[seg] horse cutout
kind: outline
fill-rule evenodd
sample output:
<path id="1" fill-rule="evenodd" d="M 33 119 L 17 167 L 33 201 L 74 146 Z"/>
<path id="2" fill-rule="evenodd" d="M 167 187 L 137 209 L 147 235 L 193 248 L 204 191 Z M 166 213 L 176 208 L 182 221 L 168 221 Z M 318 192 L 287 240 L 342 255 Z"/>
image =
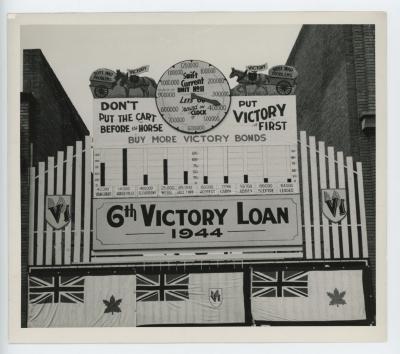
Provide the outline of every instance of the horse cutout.
<path id="1" fill-rule="evenodd" d="M 231 73 L 229 77 L 232 78 L 236 77 L 238 85 L 231 90 L 231 94 L 234 96 L 261 95 L 261 96 L 268 95 L 267 90 L 267 86 L 270 82 L 268 75 L 250 71 L 246 70 L 244 71 L 238 70 L 232 67 Z"/>
<path id="2" fill-rule="evenodd" d="M 138 95 L 135 94 L 134 96 L 141 97 L 155 97 L 155 93 L 157 85 L 154 79 L 144 76 L 143 77 L 136 75 L 129 75 L 118 70 L 116 72 L 115 82 L 113 88 L 117 86 L 124 88 L 126 97 L 130 97 L 129 90 L 135 90 L 140 89 L 142 93 Z"/>
<path id="3" fill-rule="evenodd" d="M 269 80 L 268 75 L 255 72 L 250 72 L 247 70 L 244 71 L 238 70 L 232 67 L 231 73 L 229 77 L 230 78 L 238 77 L 236 79 L 239 84 L 248 85 L 264 85 L 269 83 Z"/>

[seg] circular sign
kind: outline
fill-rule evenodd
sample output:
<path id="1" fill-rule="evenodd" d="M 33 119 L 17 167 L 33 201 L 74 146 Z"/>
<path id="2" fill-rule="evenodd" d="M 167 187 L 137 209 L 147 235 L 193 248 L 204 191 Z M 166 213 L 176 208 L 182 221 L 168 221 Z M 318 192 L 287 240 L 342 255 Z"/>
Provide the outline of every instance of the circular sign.
<path id="1" fill-rule="evenodd" d="M 165 121 L 172 127 L 183 133 L 197 134 L 205 132 L 210 130 L 217 126 L 225 117 L 229 109 L 231 100 L 229 84 L 224 76 L 217 68 L 210 64 L 199 60 L 187 60 L 178 63 L 169 68 L 162 76 L 157 86 L 156 97 L 156 102 L 159 112 Z"/>

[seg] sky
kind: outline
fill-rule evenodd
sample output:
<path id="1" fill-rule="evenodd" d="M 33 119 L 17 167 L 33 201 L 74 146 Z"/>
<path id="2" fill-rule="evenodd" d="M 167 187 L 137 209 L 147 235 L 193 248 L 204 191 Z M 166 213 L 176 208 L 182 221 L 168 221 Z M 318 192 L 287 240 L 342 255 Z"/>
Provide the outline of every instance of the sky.
<path id="1" fill-rule="evenodd" d="M 93 99 L 89 86 L 89 77 L 94 70 L 101 68 L 124 71 L 146 65 L 150 65 L 149 72 L 144 75 L 154 78 L 157 82 L 161 76 L 169 67 L 182 60 L 193 59 L 206 61 L 217 67 L 228 78 L 232 67 L 243 71 L 247 65 L 260 65 L 268 62 L 268 67 L 285 63 L 300 30 L 301 25 L 199 25 L 195 26 L 181 25 L 107 25 L 103 26 L 93 25 L 38 25 L 21 27 L 21 49 L 41 49 L 43 53 L 89 130 L 92 131 L 92 115 Z M 237 83 L 231 78 L 229 86 L 234 87 Z"/>

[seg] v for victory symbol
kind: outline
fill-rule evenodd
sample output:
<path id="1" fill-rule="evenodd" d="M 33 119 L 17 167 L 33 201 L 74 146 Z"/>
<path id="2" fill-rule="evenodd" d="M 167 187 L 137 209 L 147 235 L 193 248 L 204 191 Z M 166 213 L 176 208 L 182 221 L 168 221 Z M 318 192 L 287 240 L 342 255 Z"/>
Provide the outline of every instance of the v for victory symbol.
<path id="1" fill-rule="evenodd" d="M 322 211 L 325 216 L 331 221 L 335 223 L 339 222 L 347 215 L 347 211 L 346 190 L 344 189 L 322 189 Z"/>
<path id="2" fill-rule="evenodd" d="M 71 195 L 48 195 L 46 198 L 46 220 L 54 229 L 58 230 L 64 228 L 71 220 L 71 213 L 70 215 L 71 207 Z"/>
<path id="3" fill-rule="evenodd" d="M 215 307 L 219 307 L 222 303 L 223 300 L 222 295 L 222 288 L 210 288 L 209 291 L 209 300 L 212 306 Z"/>

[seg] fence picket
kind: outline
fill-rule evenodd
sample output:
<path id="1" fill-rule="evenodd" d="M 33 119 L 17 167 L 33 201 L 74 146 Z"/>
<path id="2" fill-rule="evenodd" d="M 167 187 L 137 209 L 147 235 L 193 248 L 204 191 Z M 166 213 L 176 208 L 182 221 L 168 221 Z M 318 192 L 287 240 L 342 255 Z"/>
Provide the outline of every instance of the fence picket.
<path id="1" fill-rule="evenodd" d="M 326 170 L 326 163 L 325 146 L 324 142 L 320 141 L 318 145 L 319 160 L 320 184 L 320 189 L 327 189 Z M 323 234 L 323 240 L 324 258 L 331 258 L 330 247 L 329 224 L 327 218 L 322 214 Z M 324 201 L 323 197 L 325 196 L 321 195 L 322 201 Z"/>
<path id="2" fill-rule="evenodd" d="M 314 257 L 318 259 L 321 258 L 321 247 L 320 224 L 319 192 L 318 185 L 318 178 L 317 163 L 316 148 L 315 137 L 311 136 L 309 137 L 310 155 L 310 164 L 311 178 L 312 200 L 313 220 L 314 242 Z"/>
<path id="3" fill-rule="evenodd" d="M 303 202 L 304 225 L 305 239 L 305 244 L 306 258 L 308 259 L 312 258 L 312 243 L 311 230 L 310 211 L 309 188 L 308 160 L 307 155 L 307 140 L 305 131 L 301 131 L 300 134 L 301 163 L 302 173 L 302 180 Z"/>
<path id="4" fill-rule="evenodd" d="M 80 257 L 81 251 L 80 247 L 81 241 L 81 214 L 82 192 L 81 184 L 82 180 L 82 144 L 81 140 L 76 142 L 75 157 L 75 179 L 74 202 L 74 216 L 75 220 L 74 225 L 74 242 L 73 263 L 80 263 Z"/>
<path id="5" fill-rule="evenodd" d="M 329 147 L 327 148 L 328 152 L 328 160 L 329 182 L 329 188 L 334 189 L 336 188 L 336 166 L 335 161 L 334 148 L 333 147 Z M 333 248 L 333 257 L 336 258 L 340 258 L 340 246 L 339 239 L 338 224 L 333 222 L 332 222 L 331 226 L 332 230 Z"/>
<path id="6" fill-rule="evenodd" d="M 62 151 L 58 151 L 57 158 L 57 171 L 56 194 L 58 195 L 62 195 L 63 193 L 63 166 L 64 152 Z M 55 264 L 62 264 L 62 230 L 56 230 L 55 233 Z"/>
<path id="7" fill-rule="evenodd" d="M 46 247 L 45 264 L 47 265 L 51 265 L 52 263 L 53 249 L 53 229 L 50 224 L 47 223 L 46 228 Z M 48 157 L 47 170 L 47 195 L 53 195 L 54 193 L 54 157 Z"/>
<path id="8" fill-rule="evenodd" d="M 357 226 L 356 203 L 355 195 L 354 176 L 354 170 L 353 161 L 352 157 L 346 157 L 347 169 L 347 177 L 349 196 L 350 216 L 351 228 L 352 254 L 353 258 L 359 258 L 359 248 L 358 233 Z"/>
<path id="9" fill-rule="evenodd" d="M 367 259 L 368 255 L 368 247 L 367 238 L 366 221 L 365 208 L 363 180 L 362 167 L 362 163 L 357 161 L 356 166 L 357 175 L 358 191 L 359 200 L 360 216 L 361 227 L 362 251 L 362 257 Z"/>
<path id="10" fill-rule="evenodd" d="M 65 192 L 65 194 L 71 196 L 72 200 L 72 167 L 73 153 L 73 149 L 72 145 L 67 147 L 66 169 Z M 64 264 L 71 264 L 71 222 L 69 222 L 65 228 L 64 238 L 65 242 L 64 253 Z"/>
<path id="11" fill-rule="evenodd" d="M 44 237 L 44 209 L 45 197 L 44 193 L 45 181 L 45 162 L 39 162 L 38 191 L 38 207 L 37 240 L 36 251 L 37 249 L 36 260 L 36 265 L 43 265 L 43 259 Z"/>
<path id="12" fill-rule="evenodd" d="M 85 140 L 85 169 L 84 174 L 85 178 L 84 183 L 85 183 L 84 200 L 84 236 L 83 259 L 83 263 L 88 263 L 90 259 L 90 241 L 91 207 L 91 157 L 92 153 L 91 146 L 91 137 L 86 135 Z"/>
<path id="13" fill-rule="evenodd" d="M 349 243 L 348 228 L 347 217 L 344 217 L 341 222 L 342 242 L 343 254 L 343 258 L 349 258 L 350 256 L 350 248 Z M 343 152 L 337 152 L 338 170 L 338 188 L 345 189 L 346 187 L 345 179 L 344 164 Z"/>

